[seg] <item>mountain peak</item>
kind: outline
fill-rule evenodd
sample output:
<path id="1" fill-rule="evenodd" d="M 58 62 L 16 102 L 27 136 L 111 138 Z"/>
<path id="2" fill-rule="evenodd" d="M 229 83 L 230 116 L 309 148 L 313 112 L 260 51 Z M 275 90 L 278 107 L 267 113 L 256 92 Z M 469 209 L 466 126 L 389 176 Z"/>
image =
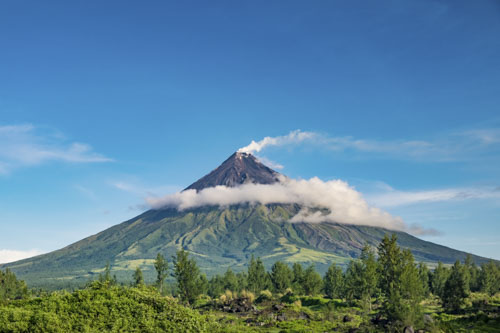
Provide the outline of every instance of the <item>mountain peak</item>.
<path id="1" fill-rule="evenodd" d="M 235 187 L 246 183 L 265 184 L 271 184 L 279 181 L 280 174 L 261 163 L 256 157 L 249 153 L 239 151 L 234 153 L 217 168 L 188 187 L 184 190 L 193 189 L 198 191 L 208 187 L 212 187 L 220 185 L 231 187 Z"/>

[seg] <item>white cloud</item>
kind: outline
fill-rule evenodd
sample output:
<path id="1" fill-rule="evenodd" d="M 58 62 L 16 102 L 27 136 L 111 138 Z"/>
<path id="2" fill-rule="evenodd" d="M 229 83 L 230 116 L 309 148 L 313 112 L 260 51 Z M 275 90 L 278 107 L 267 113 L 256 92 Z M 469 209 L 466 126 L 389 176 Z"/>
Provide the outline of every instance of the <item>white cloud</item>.
<path id="1" fill-rule="evenodd" d="M 198 192 L 191 190 L 179 192 L 159 198 L 148 198 L 147 201 L 153 208 L 158 209 L 164 207 L 174 207 L 181 210 L 207 205 L 226 206 L 241 203 L 258 203 L 262 204 L 279 203 L 293 203 L 301 205 L 303 209 L 288 222 L 333 222 L 349 224 L 374 226 L 423 234 L 427 231 L 417 227 L 407 226 L 400 217 L 395 217 L 384 211 L 374 207 L 370 207 L 361 194 L 344 181 L 339 180 L 323 181 L 316 177 L 308 180 L 296 180 L 283 177 L 281 182 L 273 184 L 246 184 L 236 187 L 218 186 L 204 189 Z M 326 208 L 321 210 L 317 208 Z"/>
<path id="2" fill-rule="evenodd" d="M 63 138 L 52 133 L 44 133 L 40 130 L 29 124 L 23 125 L 18 125 L 0 126 L 0 173 L 7 173 L 14 169 L 21 167 L 39 165 L 51 161 L 56 161 L 74 163 L 85 163 L 108 162 L 113 160 L 93 151 L 89 145 L 83 143 L 73 142 L 66 142 Z"/>
<path id="3" fill-rule="evenodd" d="M 31 257 L 38 255 L 45 253 L 43 252 L 35 249 L 26 251 L 14 250 L 4 249 L 0 249 L 0 264 L 12 262 L 23 259 Z"/>
<path id="4" fill-rule="evenodd" d="M 453 188 L 432 190 L 412 191 L 401 191 L 390 188 L 385 192 L 372 195 L 368 197 L 369 202 L 380 207 L 392 207 L 424 203 L 454 201 L 461 201 L 471 199 L 500 199 L 500 192 L 496 188 L 484 187 L 470 188 L 464 187 L 462 188 Z"/>

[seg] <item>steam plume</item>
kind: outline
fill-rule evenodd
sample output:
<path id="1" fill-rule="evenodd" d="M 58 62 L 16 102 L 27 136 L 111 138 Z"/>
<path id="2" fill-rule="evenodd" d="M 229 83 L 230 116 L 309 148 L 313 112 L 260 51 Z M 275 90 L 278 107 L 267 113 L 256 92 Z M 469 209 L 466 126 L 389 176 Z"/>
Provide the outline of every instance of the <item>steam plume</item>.
<path id="1" fill-rule="evenodd" d="M 281 146 L 289 144 L 294 144 L 299 143 L 306 140 L 310 140 L 317 136 L 317 134 L 313 132 L 303 132 L 299 130 L 295 130 L 284 136 L 272 137 L 267 137 L 257 142 L 253 140 L 251 142 L 248 146 L 239 149 L 238 152 L 251 153 L 257 153 L 267 146 Z"/>

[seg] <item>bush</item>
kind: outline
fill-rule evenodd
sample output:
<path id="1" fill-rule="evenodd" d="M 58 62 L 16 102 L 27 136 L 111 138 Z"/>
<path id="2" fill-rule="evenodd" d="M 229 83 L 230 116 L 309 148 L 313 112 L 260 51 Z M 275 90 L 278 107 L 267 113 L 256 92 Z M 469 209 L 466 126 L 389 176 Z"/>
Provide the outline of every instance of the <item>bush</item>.
<path id="1" fill-rule="evenodd" d="M 270 300 L 272 299 L 272 295 L 271 291 L 267 290 L 263 290 L 262 292 L 261 290 L 259 297 L 258 296 L 257 301 L 258 303 Z"/>
<path id="2" fill-rule="evenodd" d="M 242 290 L 240 294 L 240 297 L 247 300 L 249 304 L 252 304 L 255 300 L 255 294 L 251 292 L 246 290 Z"/>
<path id="3" fill-rule="evenodd" d="M 70 293 L 55 293 L 39 298 L 27 300 L 13 301 L 4 306 L 0 306 L 0 332 L 109 332 L 113 331 L 128 332 L 204 332 L 218 330 L 218 325 L 212 319 L 180 305 L 174 299 L 160 296 L 156 291 L 146 288 L 135 288 L 115 286 L 99 282 L 94 282 L 88 288 Z"/>

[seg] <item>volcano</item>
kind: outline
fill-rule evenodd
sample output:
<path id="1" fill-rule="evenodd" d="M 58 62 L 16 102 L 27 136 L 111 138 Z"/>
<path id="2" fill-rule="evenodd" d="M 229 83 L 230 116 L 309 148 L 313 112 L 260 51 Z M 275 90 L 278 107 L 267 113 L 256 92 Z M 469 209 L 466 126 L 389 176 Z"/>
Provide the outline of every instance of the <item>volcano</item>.
<path id="1" fill-rule="evenodd" d="M 439 261 L 450 264 L 457 260 L 464 260 L 467 253 L 425 241 L 404 232 L 375 227 L 326 222 L 321 223 L 287 222 L 302 209 L 299 204 L 238 204 L 226 207 L 205 206 L 182 210 L 170 207 L 149 210 L 138 216 L 56 251 L 0 266 L 0 268 L 9 268 L 32 287 L 59 288 L 80 285 L 97 276 L 108 263 L 119 281 L 130 282 L 133 271 L 138 267 L 142 269 L 147 280 L 153 281 L 154 275 L 153 263 L 157 253 L 162 253 L 168 260 L 180 248 L 186 249 L 197 262 L 200 267 L 208 276 L 225 271 L 229 266 L 235 271 L 243 270 L 252 255 L 260 257 L 268 268 L 276 261 L 281 260 L 288 263 L 300 262 L 305 264 L 314 263 L 319 271 L 324 271 L 333 262 L 344 266 L 352 259 L 358 257 L 364 244 L 376 246 L 386 234 L 396 233 L 399 246 L 410 249 L 417 260 L 433 265 Z M 185 189 L 200 191 L 206 188 L 217 186 L 237 187 L 243 184 L 272 184 L 283 180 L 284 176 L 261 163 L 250 153 L 236 152 L 214 170 Z M 473 256 L 474 261 L 479 264 L 489 259 Z"/>
<path id="2" fill-rule="evenodd" d="M 248 183 L 261 184 L 271 184 L 279 181 L 280 174 L 259 162 L 254 156 L 248 153 L 240 152 L 235 152 L 217 168 L 208 174 L 186 188 L 185 190 L 194 189 L 198 191 L 210 187 L 214 187 L 220 185 L 232 187 Z"/>

